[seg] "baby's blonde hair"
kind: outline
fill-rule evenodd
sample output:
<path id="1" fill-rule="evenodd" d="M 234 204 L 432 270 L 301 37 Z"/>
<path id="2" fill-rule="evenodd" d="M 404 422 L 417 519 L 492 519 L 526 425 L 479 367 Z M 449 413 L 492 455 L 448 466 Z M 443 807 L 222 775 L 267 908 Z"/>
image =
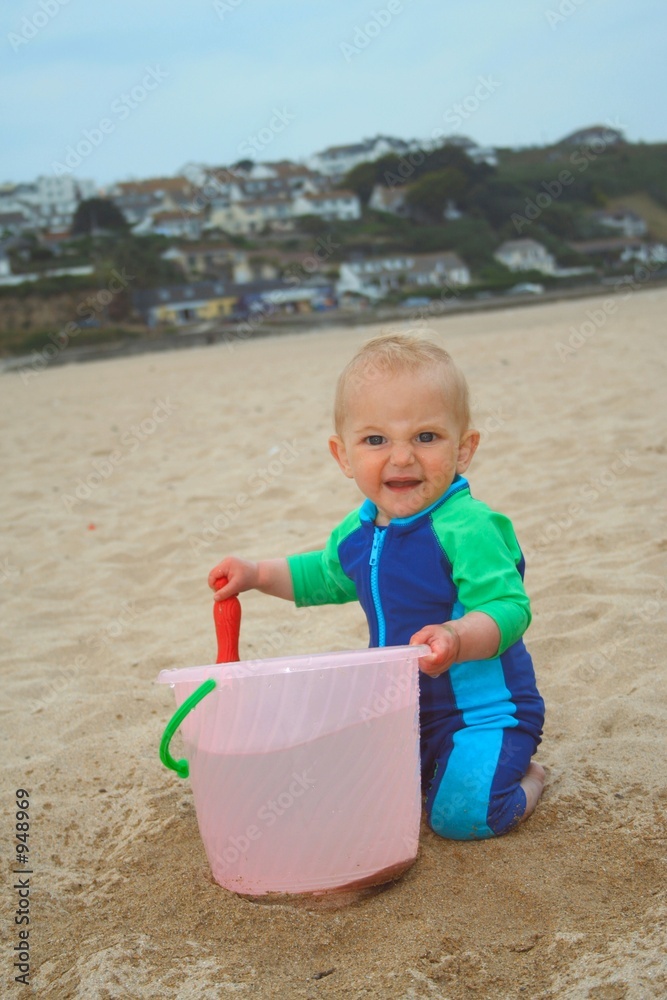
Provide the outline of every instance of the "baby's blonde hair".
<path id="1" fill-rule="evenodd" d="M 340 434 L 344 423 L 349 390 L 353 387 L 359 390 L 379 379 L 403 373 L 425 371 L 440 382 L 447 402 L 459 423 L 462 432 L 468 430 L 471 422 L 468 385 L 463 374 L 455 364 L 449 353 L 432 342 L 408 335 L 396 334 L 379 336 L 365 343 L 342 371 L 337 382 L 334 407 L 334 421 L 336 433 Z"/>

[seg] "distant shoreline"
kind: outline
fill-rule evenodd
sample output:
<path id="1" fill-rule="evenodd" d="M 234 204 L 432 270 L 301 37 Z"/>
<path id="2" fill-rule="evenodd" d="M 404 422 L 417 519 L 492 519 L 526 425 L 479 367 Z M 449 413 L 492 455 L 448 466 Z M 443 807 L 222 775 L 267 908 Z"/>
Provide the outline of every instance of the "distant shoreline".
<path id="1" fill-rule="evenodd" d="M 57 366 L 152 353 L 180 350 L 198 346 L 209 346 L 226 341 L 230 343 L 243 342 L 276 335 L 313 332 L 324 330 L 328 327 L 378 325 L 401 322 L 407 325 L 412 321 L 415 325 L 425 319 L 442 319 L 467 313 L 502 310 L 534 306 L 561 301 L 604 297 L 614 299 L 625 286 L 604 286 L 597 284 L 550 291 L 535 295 L 504 295 L 482 300 L 447 299 L 443 309 L 431 312 L 427 309 L 411 310 L 398 308 L 374 309 L 352 313 L 338 311 L 290 316 L 283 320 L 272 319 L 260 322 L 247 338 L 234 333 L 242 323 L 231 326 L 220 325 L 202 331 L 197 327 L 157 338 L 141 337 L 126 341 L 114 342 L 101 346 L 90 345 L 64 348 L 44 365 L 41 371 Z M 15 372 L 32 366 L 34 354 L 0 358 L 0 374 Z M 630 293 L 666 287 L 667 279 L 654 277 L 652 280 L 636 283 Z"/>

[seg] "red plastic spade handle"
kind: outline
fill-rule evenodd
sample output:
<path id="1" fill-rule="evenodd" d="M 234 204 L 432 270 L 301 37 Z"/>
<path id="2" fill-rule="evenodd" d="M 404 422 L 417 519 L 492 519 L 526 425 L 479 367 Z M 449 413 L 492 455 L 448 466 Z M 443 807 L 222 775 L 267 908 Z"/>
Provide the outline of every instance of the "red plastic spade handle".
<path id="1" fill-rule="evenodd" d="M 239 662 L 239 638 L 241 618 L 241 606 L 237 596 L 233 596 L 221 601 L 214 601 L 213 613 L 217 640 L 217 663 Z M 227 582 L 227 578 L 219 578 L 217 582 L 217 589 L 221 589 Z"/>

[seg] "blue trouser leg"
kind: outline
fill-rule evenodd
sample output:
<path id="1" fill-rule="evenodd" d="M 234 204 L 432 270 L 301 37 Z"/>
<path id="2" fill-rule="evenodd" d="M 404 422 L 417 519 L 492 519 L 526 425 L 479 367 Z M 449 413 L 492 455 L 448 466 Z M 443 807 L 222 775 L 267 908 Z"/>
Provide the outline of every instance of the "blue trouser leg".
<path id="1" fill-rule="evenodd" d="M 428 748 L 423 763 L 426 779 L 431 773 L 432 779 L 427 787 L 426 810 L 429 824 L 436 833 L 449 839 L 484 839 L 507 832 L 517 824 L 525 811 L 526 797 L 520 782 L 538 745 L 534 737 L 516 728 L 488 728 L 471 726 L 461 728 L 446 737 L 436 752 Z"/>

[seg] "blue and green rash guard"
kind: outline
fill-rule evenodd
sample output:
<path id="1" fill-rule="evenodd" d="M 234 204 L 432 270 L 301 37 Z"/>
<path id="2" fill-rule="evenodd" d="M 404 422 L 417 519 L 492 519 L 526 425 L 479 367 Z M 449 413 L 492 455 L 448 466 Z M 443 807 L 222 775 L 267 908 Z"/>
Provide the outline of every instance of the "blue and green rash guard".
<path id="1" fill-rule="evenodd" d="M 498 624 L 501 642 L 495 658 L 457 663 L 436 679 L 420 672 L 420 721 L 422 772 L 429 821 L 436 832 L 455 839 L 482 838 L 505 832 L 518 822 L 525 808 L 525 796 L 519 783 L 540 740 L 545 707 L 537 689 L 532 662 L 521 637 L 531 621 L 529 602 L 523 584 L 524 561 L 510 521 L 471 497 L 468 481 L 458 475 L 446 493 L 430 506 L 410 517 L 392 519 L 387 526 L 376 526 L 377 508 L 368 499 L 339 524 L 322 550 L 288 557 L 297 607 L 359 600 L 368 619 L 371 646 L 402 645 L 423 626 L 456 619 L 471 611 L 485 612 Z"/>

